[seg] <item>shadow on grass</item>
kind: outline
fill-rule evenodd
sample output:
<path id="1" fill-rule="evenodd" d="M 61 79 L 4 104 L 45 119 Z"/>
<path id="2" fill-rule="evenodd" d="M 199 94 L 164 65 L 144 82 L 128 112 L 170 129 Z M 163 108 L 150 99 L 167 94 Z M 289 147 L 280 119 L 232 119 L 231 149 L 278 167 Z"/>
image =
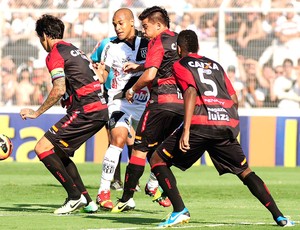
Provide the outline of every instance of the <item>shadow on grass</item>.
<path id="1" fill-rule="evenodd" d="M 149 225 L 153 224 L 155 225 L 161 222 L 161 219 L 153 218 L 148 218 L 136 216 L 130 216 L 118 215 L 114 214 L 113 217 L 111 213 L 107 215 L 95 216 L 97 215 L 89 215 L 84 218 L 95 219 L 104 219 L 112 222 L 113 223 L 119 223 L 137 225 L 141 226 L 142 225 Z"/>
<path id="2" fill-rule="evenodd" d="M 58 208 L 58 205 L 42 204 L 13 204 L 13 207 L 0 207 L 0 211 L 13 212 L 36 212 L 49 213 L 53 213 L 54 209 Z"/>

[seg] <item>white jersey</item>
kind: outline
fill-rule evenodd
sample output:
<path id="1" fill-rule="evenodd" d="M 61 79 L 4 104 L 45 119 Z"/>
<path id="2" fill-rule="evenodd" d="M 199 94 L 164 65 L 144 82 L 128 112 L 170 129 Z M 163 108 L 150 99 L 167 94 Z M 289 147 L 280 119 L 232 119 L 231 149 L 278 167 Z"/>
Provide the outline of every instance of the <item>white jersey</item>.
<path id="1" fill-rule="evenodd" d="M 108 103 L 115 99 L 125 98 L 125 94 L 128 89 L 136 82 L 138 78 L 142 75 L 143 71 L 138 72 L 134 73 L 126 73 L 123 71 L 123 67 L 126 62 L 130 62 L 138 64 L 144 64 L 146 57 L 148 43 L 147 39 L 136 36 L 134 44 L 131 46 L 129 43 L 121 41 L 117 38 L 113 40 L 106 45 L 102 54 L 101 61 L 102 59 L 107 67 L 113 70 L 113 74 L 114 76 L 111 83 L 111 89 L 108 90 Z M 146 104 L 150 95 L 147 86 L 140 91 L 136 92 L 133 99 L 136 104 Z"/>
<path id="2" fill-rule="evenodd" d="M 150 93 L 148 87 L 145 87 L 135 93 L 133 97 L 134 101 L 131 105 L 125 97 L 126 90 L 130 89 L 142 74 L 143 71 L 132 73 L 126 73 L 123 71 L 123 67 L 126 62 L 130 62 L 138 64 L 144 64 L 146 57 L 148 43 L 147 39 L 136 36 L 133 46 L 117 38 L 108 43 L 104 48 L 100 59 L 105 63 L 106 67 L 113 71 L 113 78 L 111 82 L 111 87 L 108 91 L 108 108 L 110 120 L 109 123 L 111 128 L 120 126 L 127 127 L 130 132 L 130 126 L 137 123 L 144 111 L 146 104 L 150 97 Z"/>

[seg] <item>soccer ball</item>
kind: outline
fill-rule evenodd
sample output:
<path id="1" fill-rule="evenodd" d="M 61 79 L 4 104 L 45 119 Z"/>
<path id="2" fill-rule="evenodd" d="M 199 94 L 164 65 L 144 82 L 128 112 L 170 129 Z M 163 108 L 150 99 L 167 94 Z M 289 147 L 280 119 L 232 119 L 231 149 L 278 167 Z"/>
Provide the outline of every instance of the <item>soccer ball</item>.
<path id="1" fill-rule="evenodd" d="M 0 134 L 0 160 L 4 160 L 8 158 L 11 154 L 13 150 L 13 145 L 11 140 L 6 135 L 2 134 Z"/>

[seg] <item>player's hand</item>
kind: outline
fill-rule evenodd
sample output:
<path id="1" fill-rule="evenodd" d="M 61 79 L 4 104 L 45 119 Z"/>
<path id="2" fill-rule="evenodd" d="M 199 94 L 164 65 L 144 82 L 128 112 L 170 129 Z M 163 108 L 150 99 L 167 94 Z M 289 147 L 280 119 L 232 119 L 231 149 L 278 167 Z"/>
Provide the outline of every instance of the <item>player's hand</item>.
<path id="1" fill-rule="evenodd" d="M 189 133 L 190 135 L 189 131 L 183 131 L 183 132 L 180 139 L 179 143 L 179 147 L 181 151 L 185 153 L 186 152 L 190 149 L 189 140 Z"/>
<path id="2" fill-rule="evenodd" d="M 131 105 L 134 100 L 133 97 L 134 93 L 131 93 L 130 90 L 131 89 L 127 90 L 125 96 L 127 100 Z"/>
<path id="3" fill-rule="evenodd" d="M 26 120 L 27 118 L 34 119 L 38 117 L 37 113 L 32 109 L 26 108 L 22 109 L 21 108 L 20 115 L 23 120 Z"/>
<path id="4" fill-rule="evenodd" d="M 94 63 L 92 64 L 94 72 L 95 72 L 98 77 L 101 84 L 103 84 L 105 81 L 104 76 L 105 66 L 104 62 L 99 62 L 101 63 Z"/>
<path id="5" fill-rule="evenodd" d="M 123 66 L 123 71 L 126 73 L 132 73 L 139 72 L 140 70 L 140 65 L 135 63 L 130 62 L 126 62 Z"/>

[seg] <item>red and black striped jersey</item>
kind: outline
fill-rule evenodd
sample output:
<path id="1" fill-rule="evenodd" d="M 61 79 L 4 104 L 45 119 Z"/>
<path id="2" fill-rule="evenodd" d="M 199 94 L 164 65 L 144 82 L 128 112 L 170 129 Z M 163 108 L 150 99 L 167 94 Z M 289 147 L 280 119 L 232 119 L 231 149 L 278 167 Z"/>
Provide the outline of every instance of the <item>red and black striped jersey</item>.
<path id="1" fill-rule="evenodd" d="M 183 114 L 183 100 L 181 92 L 178 87 L 175 80 L 172 67 L 175 61 L 179 59 L 176 48 L 177 48 L 177 38 L 178 34 L 169 30 L 165 30 L 159 35 L 155 38 L 150 41 L 148 45 L 148 50 L 146 58 L 146 61 L 144 65 L 146 69 L 149 68 L 154 67 L 158 69 L 157 73 L 154 79 L 151 84 L 150 99 L 148 105 L 149 107 L 172 111 L 179 114 Z"/>
<path id="2" fill-rule="evenodd" d="M 66 82 L 66 92 L 63 98 L 67 107 L 67 112 L 69 113 L 74 112 L 86 114 L 90 114 L 95 113 L 95 119 L 100 120 L 107 120 L 107 106 L 104 98 L 102 94 L 102 90 L 103 88 L 99 82 L 98 77 L 96 76 L 88 59 L 84 53 L 76 47 L 70 43 L 62 41 L 56 43 L 46 59 L 46 64 L 53 82 L 54 81 L 59 78 L 64 77 Z"/>
<path id="3" fill-rule="evenodd" d="M 239 132 L 239 118 L 237 109 L 231 97 L 236 93 L 231 83 L 224 70 L 220 64 L 206 57 L 195 54 L 190 54 L 189 56 L 181 58 L 181 59 L 174 63 L 174 69 L 176 80 L 184 92 L 190 85 L 198 91 L 198 96 L 196 100 L 196 105 L 192 119 L 191 126 L 197 126 L 197 128 L 199 135 L 211 138 L 219 139 L 220 138 L 236 138 Z"/>

